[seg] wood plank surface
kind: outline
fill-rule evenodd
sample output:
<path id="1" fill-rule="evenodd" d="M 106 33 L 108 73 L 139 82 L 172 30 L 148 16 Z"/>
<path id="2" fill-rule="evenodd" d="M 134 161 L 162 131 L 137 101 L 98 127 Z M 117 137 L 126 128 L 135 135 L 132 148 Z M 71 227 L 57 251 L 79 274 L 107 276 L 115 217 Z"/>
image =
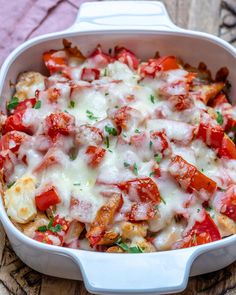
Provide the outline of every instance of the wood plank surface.
<path id="1" fill-rule="evenodd" d="M 40 274 L 32 270 L 21 262 L 12 250 L 6 237 L 3 229 L 0 223 L 0 295 L 89 295 L 82 282 L 55 278 Z M 217 35 L 236 46 L 236 0 L 163 0 L 173 21 L 181 27 L 190 29 L 203 31 Z M 212 273 L 195 277 L 190 279 L 186 290 L 179 294 L 186 295 L 193 295 L 197 294 L 206 295 L 220 295 L 224 294 L 231 295 L 236 294 L 236 262 L 225 269 Z M 75 18 L 77 9 L 81 1 L 73 0 L 63 0 L 59 1 L 55 1 L 56 5 L 52 6 L 45 17 L 29 35 L 27 38 L 40 33 L 46 29 L 50 30 L 49 24 L 54 21 L 54 15 L 56 11 L 62 10 L 66 9 L 71 15 L 71 21 Z M 16 2 L 19 5 L 22 0 Z"/>

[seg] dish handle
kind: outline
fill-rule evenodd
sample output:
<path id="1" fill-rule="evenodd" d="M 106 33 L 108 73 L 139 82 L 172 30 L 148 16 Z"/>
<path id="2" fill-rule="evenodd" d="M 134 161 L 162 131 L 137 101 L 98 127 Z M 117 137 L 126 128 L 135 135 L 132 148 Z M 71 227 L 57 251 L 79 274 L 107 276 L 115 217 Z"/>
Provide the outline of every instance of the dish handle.
<path id="1" fill-rule="evenodd" d="M 110 253 L 92 252 L 80 250 L 72 250 L 70 254 L 75 262 L 79 265 L 85 285 L 88 291 L 94 294 L 147 294 L 153 293 L 158 294 L 179 292 L 185 289 L 187 284 L 190 270 L 193 261 L 196 257 L 196 252 L 194 248 L 188 248 L 182 250 L 139 254 L 124 254 Z"/>
<path id="2" fill-rule="evenodd" d="M 82 4 L 79 10 L 75 23 L 67 31 L 74 32 L 109 30 L 120 30 L 124 29 L 143 30 L 147 29 L 150 30 L 182 30 L 174 24 L 171 20 L 163 3 L 156 1 L 104 1 L 100 2 L 90 2 Z"/>

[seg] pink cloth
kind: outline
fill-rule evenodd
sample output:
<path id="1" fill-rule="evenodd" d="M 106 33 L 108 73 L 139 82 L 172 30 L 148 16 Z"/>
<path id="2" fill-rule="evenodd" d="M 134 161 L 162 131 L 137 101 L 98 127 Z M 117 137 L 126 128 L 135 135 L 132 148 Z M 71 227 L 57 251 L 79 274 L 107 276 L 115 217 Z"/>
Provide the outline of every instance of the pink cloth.
<path id="1" fill-rule="evenodd" d="M 75 20 L 78 10 L 80 4 L 86 0 L 22 0 L 12 1 L 0 0 L 0 66 L 8 54 L 21 43 L 33 37 L 46 33 L 63 30 L 71 25 Z"/>

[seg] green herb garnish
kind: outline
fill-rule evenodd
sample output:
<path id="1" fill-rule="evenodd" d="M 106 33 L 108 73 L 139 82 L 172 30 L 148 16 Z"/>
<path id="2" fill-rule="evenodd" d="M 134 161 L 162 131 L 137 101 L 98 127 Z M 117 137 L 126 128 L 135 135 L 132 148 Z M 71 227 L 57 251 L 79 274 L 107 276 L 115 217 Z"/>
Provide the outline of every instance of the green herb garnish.
<path id="1" fill-rule="evenodd" d="M 150 99 L 153 104 L 155 103 L 155 97 L 152 95 L 150 95 Z"/>
<path id="2" fill-rule="evenodd" d="M 109 134 L 114 136 L 118 136 L 116 135 L 118 134 L 116 129 L 113 127 L 111 127 L 107 125 L 105 127 L 105 131 Z"/>
<path id="3" fill-rule="evenodd" d="M 137 177 L 138 173 L 138 168 L 136 163 L 135 162 L 133 168 L 133 172 Z"/>
<path id="4" fill-rule="evenodd" d="M 227 191 L 225 190 L 227 189 L 221 188 L 219 187 L 218 189 L 223 192 Z"/>
<path id="5" fill-rule="evenodd" d="M 98 120 L 98 117 L 94 116 L 94 115 L 91 111 L 87 110 L 86 112 L 87 116 L 90 120 Z"/>
<path id="6" fill-rule="evenodd" d="M 46 232 L 47 230 L 47 226 L 40 226 L 39 228 L 38 226 L 38 231 L 42 232 Z"/>
<path id="7" fill-rule="evenodd" d="M 139 129 L 135 129 L 135 133 L 141 133 Z"/>
<path id="8" fill-rule="evenodd" d="M 160 196 L 161 201 L 166 205 L 166 201 L 161 197 L 163 196 Z"/>
<path id="9" fill-rule="evenodd" d="M 126 252 L 129 253 L 143 253 L 143 250 L 138 246 L 134 246 L 130 247 L 125 243 L 120 240 L 122 239 L 119 239 L 116 243 L 117 247 L 118 246 Z"/>
<path id="10" fill-rule="evenodd" d="M 149 177 L 151 177 L 155 175 L 155 172 L 153 170 L 149 175 Z"/>
<path id="11" fill-rule="evenodd" d="M 110 145 L 109 138 L 107 135 L 105 138 L 105 144 L 108 149 Z"/>
<path id="12" fill-rule="evenodd" d="M 82 184 L 80 183 L 73 183 L 74 186 L 80 186 Z"/>
<path id="13" fill-rule="evenodd" d="M 152 149 L 153 143 L 151 140 L 149 143 L 149 149 Z"/>
<path id="14" fill-rule="evenodd" d="M 12 182 L 8 184 L 7 183 L 7 187 L 8 189 L 12 187 L 15 183 L 15 181 Z"/>
<path id="15" fill-rule="evenodd" d="M 19 103 L 19 99 L 17 97 L 13 97 L 10 101 L 7 106 L 7 109 L 11 111 L 11 110 L 15 109 L 15 108 Z"/>
<path id="16" fill-rule="evenodd" d="M 223 118 L 222 114 L 218 111 L 217 112 L 217 116 L 216 120 L 219 125 L 222 125 L 224 121 Z"/>
<path id="17" fill-rule="evenodd" d="M 56 226 L 54 227 L 47 228 L 54 233 L 58 232 L 62 230 L 62 225 L 61 224 L 56 224 Z"/>
<path id="18" fill-rule="evenodd" d="M 75 106 L 75 102 L 72 100 L 71 99 L 69 106 L 69 108 L 74 108 Z"/>
<path id="19" fill-rule="evenodd" d="M 159 164 L 161 162 L 162 156 L 161 154 L 155 154 L 154 157 L 155 161 Z"/>
<path id="20" fill-rule="evenodd" d="M 197 240 L 196 231 L 193 236 L 193 243 L 196 244 L 197 242 Z"/>
<path id="21" fill-rule="evenodd" d="M 123 166 L 127 168 L 130 167 L 130 164 L 126 162 L 122 163 L 125 165 Z"/>
<path id="22" fill-rule="evenodd" d="M 41 107 L 41 102 L 39 99 L 34 106 L 34 109 L 40 109 Z"/>

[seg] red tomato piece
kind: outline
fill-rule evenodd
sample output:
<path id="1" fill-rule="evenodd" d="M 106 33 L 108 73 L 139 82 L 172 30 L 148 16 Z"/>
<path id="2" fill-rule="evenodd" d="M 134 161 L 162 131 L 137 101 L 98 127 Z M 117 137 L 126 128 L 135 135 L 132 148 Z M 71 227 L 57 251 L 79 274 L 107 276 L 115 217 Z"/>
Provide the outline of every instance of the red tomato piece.
<path id="1" fill-rule="evenodd" d="M 212 219 L 207 212 L 204 212 L 205 216 L 203 220 L 204 221 L 199 222 L 197 221 L 192 228 L 185 236 L 183 240 L 176 243 L 175 248 L 186 248 L 190 247 L 204 244 L 219 240 L 221 239 L 221 236 L 218 229 L 216 225 Z"/>
<path id="2" fill-rule="evenodd" d="M 162 152 L 162 153 L 169 148 L 169 142 L 165 133 L 166 132 L 160 131 L 153 131 L 155 132 L 151 132 L 150 137 L 153 144 L 153 148 L 154 152 Z"/>
<path id="3" fill-rule="evenodd" d="M 98 145 L 102 143 L 103 141 L 103 135 L 100 129 L 96 127 L 88 125 L 80 125 L 76 131 L 76 135 L 75 139 L 77 144 L 80 145 L 87 145 L 91 144 L 94 145 Z"/>
<path id="4" fill-rule="evenodd" d="M 10 150 L 14 153 L 16 153 L 18 150 L 22 142 L 26 139 L 27 135 L 24 133 L 16 131 L 10 131 L 1 137 L 0 142 L 0 151 L 5 150 Z"/>
<path id="5" fill-rule="evenodd" d="M 113 118 L 114 122 L 117 127 L 118 131 L 121 131 L 122 129 L 127 130 L 130 122 L 132 121 L 132 119 L 136 120 L 136 119 L 138 120 L 139 115 L 138 111 L 131 107 L 127 106 L 123 106 L 116 111 Z"/>
<path id="6" fill-rule="evenodd" d="M 221 204 L 220 213 L 221 213 L 227 216 L 231 219 L 236 222 L 236 185 L 232 185 L 223 193 L 223 197 L 221 199 Z"/>
<path id="7" fill-rule="evenodd" d="M 129 50 L 124 47 L 115 46 L 115 58 L 121 62 L 124 63 L 130 67 L 128 68 L 134 69 L 132 70 L 137 70 L 139 65 L 139 61 L 133 52 Z"/>
<path id="8" fill-rule="evenodd" d="M 69 222 L 65 220 L 64 216 L 63 218 L 58 217 L 60 216 L 58 215 L 56 215 L 53 220 L 53 222 L 52 226 L 54 227 L 58 224 L 60 224 L 62 227 L 62 231 L 66 232 L 68 230 L 69 226 Z"/>
<path id="9" fill-rule="evenodd" d="M 43 232 L 36 231 L 33 239 L 39 242 L 40 242 L 48 244 L 53 245 L 53 243 L 51 239 L 50 241 L 49 233 L 50 233 L 49 231 Z"/>
<path id="10" fill-rule="evenodd" d="M 169 100 L 172 105 L 174 109 L 174 110 L 178 111 L 182 111 L 183 110 L 188 109 L 192 106 L 192 102 L 188 95 L 185 95 L 181 94 L 183 95 L 175 95 L 170 97 Z"/>
<path id="11" fill-rule="evenodd" d="M 36 103 L 36 99 L 34 98 L 29 98 L 31 99 L 26 99 L 23 101 L 19 102 L 19 103 L 14 110 L 13 114 L 14 113 L 15 114 L 20 111 L 24 111 L 28 108 L 32 108 L 34 107 Z"/>
<path id="12" fill-rule="evenodd" d="M 106 150 L 100 147 L 94 146 L 88 146 L 87 151 L 86 149 L 86 153 L 88 156 L 88 165 L 93 168 L 95 168 L 100 164 L 104 157 L 106 152 Z"/>
<path id="13" fill-rule="evenodd" d="M 215 148 L 219 148 L 221 147 L 224 136 L 224 130 L 221 126 L 217 125 L 216 126 L 212 126 L 208 124 L 200 123 L 197 135 L 197 139 L 198 138 L 202 139 L 205 143 L 211 147 Z"/>
<path id="14" fill-rule="evenodd" d="M 53 74 L 64 69 L 68 64 L 66 53 L 63 51 L 50 50 L 49 52 L 45 52 L 43 55 L 43 59 L 46 66 L 50 73 L 51 74 Z"/>
<path id="15" fill-rule="evenodd" d="M 220 82 L 215 82 L 217 83 L 212 83 L 207 85 L 201 84 L 203 85 L 197 85 L 192 88 L 192 89 L 194 92 L 198 92 L 199 98 L 202 101 L 206 104 L 211 100 L 215 98 L 218 93 L 224 88 L 225 84 L 226 83 Z"/>
<path id="16" fill-rule="evenodd" d="M 25 115 L 25 110 L 21 110 L 23 111 L 19 111 L 15 114 L 9 116 L 6 120 L 3 126 L 3 134 L 6 134 L 7 132 L 14 131 L 19 131 L 24 132 L 30 135 L 34 134 L 33 133 L 32 126 L 28 126 L 24 125 L 23 119 L 24 113 Z"/>
<path id="17" fill-rule="evenodd" d="M 142 66 L 141 69 L 141 76 L 144 77 L 148 76 L 154 78 L 157 72 L 178 69 L 180 68 L 180 66 L 177 61 L 176 57 L 172 56 L 164 56 L 157 59 L 149 59 L 148 63 Z"/>
<path id="18" fill-rule="evenodd" d="M 81 80 L 87 81 L 89 82 L 93 82 L 91 81 L 95 80 L 99 79 L 100 75 L 100 71 L 98 69 L 94 68 L 83 68 L 82 71 L 81 76 Z"/>
<path id="19" fill-rule="evenodd" d="M 57 193 L 55 188 L 53 187 L 48 190 L 35 197 L 35 202 L 38 209 L 38 210 L 43 211 L 44 211 L 50 207 L 50 206 L 58 204 L 61 202 L 60 198 Z"/>
<path id="20" fill-rule="evenodd" d="M 156 211 L 152 203 L 134 202 L 131 208 L 130 212 L 127 213 L 126 216 L 129 221 L 142 221 L 151 219 L 155 217 L 156 213 Z"/>
<path id="21" fill-rule="evenodd" d="M 59 134 L 65 135 L 69 135 L 74 129 L 74 126 L 75 122 L 74 117 L 69 114 L 65 113 L 66 112 L 62 112 L 60 113 L 53 113 L 46 117 L 45 122 L 46 122 L 47 130 L 48 135 L 52 138 L 54 138 Z"/>
<path id="22" fill-rule="evenodd" d="M 102 52 L 101 46 L 97 46 L 97 47 L 94 51 L 89 57 L 89 58 L 92 62 L 93 63 L 93 67 L 98 68 L 105 68 L 109 63 L 113 62 L 114 59 L 109 55 Z"/>
<path id="23" fill-rule="evenodd" d="M 170 174 L 178 181 L 182 188 L 186 190 L 192 189 L 195 190 L 199 191 L 203 189 L 211 195 L 216 191 L 217 186 L 216 182 L 209 178 L 205 175 L 198 171 L 196 167 L 190 164 L 186 161 L 181 157 L 181 156 L 177 155 L 173 157 L 172 157 L 169 169 Z"/>
<path id="24" fill-rule="evenodd" d="M 136 201 L 147 202 L 151 202 L 154 204 L 158 204 L 161 200 L 159 190 L 156 184 L 150 177 L 145 177 L 147 178 L 137 178 L 117 184 L 120 190 L 128 194 L 131 199 L 139 199 Z"/>
<path id="25" fill-rule="evenodd" d="M 225 157 L 231 159 L 236 159 L 236 148 L 234 142 L 226 135 L 225 134 L 221 146 L 218 151 L 218 155 L 221 157 Z"/>

